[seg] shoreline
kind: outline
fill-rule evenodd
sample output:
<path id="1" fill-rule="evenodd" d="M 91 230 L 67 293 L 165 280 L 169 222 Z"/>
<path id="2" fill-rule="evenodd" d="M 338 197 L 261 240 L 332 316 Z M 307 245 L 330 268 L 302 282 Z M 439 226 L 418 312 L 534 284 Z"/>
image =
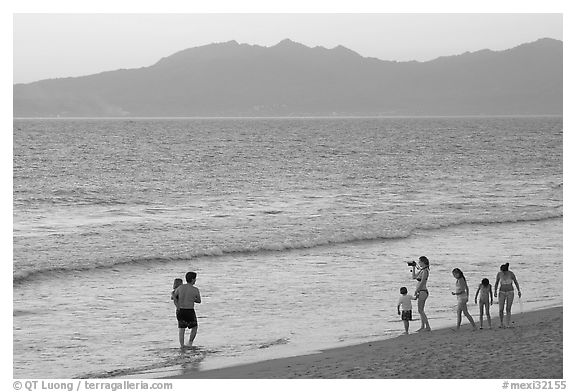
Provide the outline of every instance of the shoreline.
<path id="1" fill-rule="evenodd" d="M 519 314 L 512 314 L 512 329 L 499 329 L 498 311 L 492 313 L 493 329 L 486 329 L 474 331 L 465 319 L 459 332 L 453 327 L 444 328 L 425 333 L 413 333 L 392 338 L 349 346 L 328 349 L 317 353 L 262 361 L 253 363 L 203 371 L 184 371 L 181 375 L 166 377 L 172 379 L 287 379 L 291 378 L 320 379 L 346 378 L 359 379 L 369 378 L 398 379 L 476 379 L 524 379 L 563 379 L 563 305 Z"/>

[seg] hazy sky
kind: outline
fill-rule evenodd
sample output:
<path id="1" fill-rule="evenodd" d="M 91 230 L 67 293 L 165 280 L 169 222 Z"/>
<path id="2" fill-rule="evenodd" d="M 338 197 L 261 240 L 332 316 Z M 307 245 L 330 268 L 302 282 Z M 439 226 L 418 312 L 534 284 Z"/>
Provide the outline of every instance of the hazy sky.
<path id="1" fill-rule="evenodd" d="M 243 43 L 271 46 L 286 38 L 311 46 L 333 47 L 341 44 L 365 56 L 398 61 L 414 60 L 425 61 L 441 56 L 484 49 L 501 50 L 544 37 L 562 39 L 562 14 L 367 14 L 295 14 L 278 13 L 274 14 L 14 14 L 13 67 L 14 83 L 23 83 L 49 78 L 84 75 L 122 68 L 134 68 L 151 65 L 161 58 L 190 47 L 233 40 Z"/>

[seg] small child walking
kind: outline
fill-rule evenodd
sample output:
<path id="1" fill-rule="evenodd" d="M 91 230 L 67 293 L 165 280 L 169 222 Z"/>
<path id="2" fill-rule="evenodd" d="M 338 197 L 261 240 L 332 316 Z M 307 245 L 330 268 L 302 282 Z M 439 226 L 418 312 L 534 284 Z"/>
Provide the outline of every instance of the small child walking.
<path id="1" fill-rule="evenodd" d="M 483 278 L 478 288 L 475 297 L 475 303 L 479 304 L 480 316 L 480 329 L 483 329 L 483 320 L 484 310 L 485 310 L 488 323 L 490 329 L 492 329 L 490 311 L 490 307 L 493 303 L 492 287 L 488 278 Z M 480 293 L 480 301 L 478 302 L 478 297 Z"/>
<path id="2" fill-rule="evenodd" d="M 401 318 L 404 324 L 405 331 L 404 334 L 409 334 L 409 321 L 412 321 L 412 305 L 411 301 L 417 298 L 407 295 L 408 291 L 406 287 L 400 287 L 400 295 L 397 307 L 398 315 L 401 315 Z"/>

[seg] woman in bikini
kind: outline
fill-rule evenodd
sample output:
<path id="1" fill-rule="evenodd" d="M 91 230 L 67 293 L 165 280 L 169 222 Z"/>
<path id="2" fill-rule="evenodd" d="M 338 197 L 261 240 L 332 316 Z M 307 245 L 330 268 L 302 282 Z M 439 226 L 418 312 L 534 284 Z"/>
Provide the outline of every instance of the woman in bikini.
<path id="1" fill-rule="evenodd" d="M 498 295 L 499 308 L 500 328 L 506 328 L 510 327 L 511 309 L 514 298 L 514 291 L 513 282 L 518 291 L 518 297 L 521 298 L 521 293 L 518 282 L 513 272 L 509 270 L 509 262 L 500 266 L 500 272 L 497 274 L 496 281 L 494 288 L 494 296 Z M 504 307 L 506 304 L 506 323 L 504 326 Z"/>
<path id="2" fill-rule="evenodd" d="M 467 307 L 467 303 L 469 298 L 469 288 L 467 282 L 463 273 L 459 268 L 454 268 L 452 272 L 453 275 L 456 280 L 455 287 L 455 291 L 452 292 L 452 295 L 455 295 L 457 300 L 457 330 L 459 330 L 461 325 L 462 317 L 462 312 L 466 316 L 475 331 L 477 328 L 473 319 L 469 312 Z"/>
<path id="3" fill-rule="evenodd" d="M 424 308 L 425 308 L 425 303 L 428 297 L 429 293 L 426 285 L 429 275 L 429 260 L 425 256 L 421 256 L 418 262 L 420 269 L 416 274 L 416 268 L 413 264 L 412 269 L 412 278 L 417 280 L 418 282 L 416 287 L 414 296 L 418 299 L 418 312 L 420 316 L 421 324 L 421 328 L 417 332 L 427 331 L 431 330 Z"/>

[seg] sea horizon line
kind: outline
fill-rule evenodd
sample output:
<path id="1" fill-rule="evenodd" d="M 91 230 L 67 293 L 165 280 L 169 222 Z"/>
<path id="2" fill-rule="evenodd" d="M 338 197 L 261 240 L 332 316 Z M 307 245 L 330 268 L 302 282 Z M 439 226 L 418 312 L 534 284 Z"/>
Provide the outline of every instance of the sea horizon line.
<path id="1" fill-rule="evenodd" d="M 174 119 L 197 119 L 201 120 L 208 119 L 360 119 L 383 118 L 512 118 L 525 117 L 529 118 L 534 117 L 563 117 L 563 114 L 461 114 L 457 115 L 369 115 L 365 116 L 359 115 L 352 115 L 332 116 L 328 115 L 308 116 L 128 116 L 101 116 L 97 117 L 91 116 L 84 117 L 76 116 L 71 117 L 61 116 L 39 117 L 13 117 L 13 120 L 151 120 Z"/>

